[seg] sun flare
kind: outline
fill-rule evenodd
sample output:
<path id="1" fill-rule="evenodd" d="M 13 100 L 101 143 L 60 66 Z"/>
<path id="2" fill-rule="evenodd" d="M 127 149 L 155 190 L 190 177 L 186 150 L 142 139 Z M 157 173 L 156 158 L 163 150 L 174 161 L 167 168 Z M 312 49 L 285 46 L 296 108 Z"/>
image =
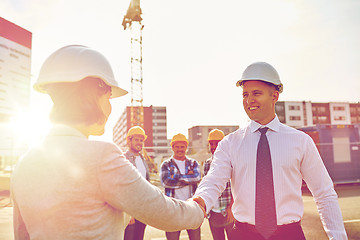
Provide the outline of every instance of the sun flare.
<path id="1" fill-rule="evenodd" d="M 48 114 L 46 111 L 39 109 L 31 109 L 28 111 L 24 111 L 18 112 L 14 118 L 12 118 L 10 125 L 12 129 L 14 136 L 15 142 L 21 144 L 19 143 L 24 143 L 30 146 L 36 145 L 45 135 L 49 131 L 51 124 L 48 118 Z"/>

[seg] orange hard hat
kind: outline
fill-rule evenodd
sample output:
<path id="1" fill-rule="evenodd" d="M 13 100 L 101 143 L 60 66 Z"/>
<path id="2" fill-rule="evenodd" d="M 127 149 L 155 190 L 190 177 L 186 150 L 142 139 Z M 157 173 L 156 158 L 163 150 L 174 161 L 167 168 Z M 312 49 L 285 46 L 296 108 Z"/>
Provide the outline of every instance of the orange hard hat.
<path id="1" fill-rule="evenodd" d="M 224 132 L 218 129 L 213 129 L 213 130 L 209 132 L 208 139 L 208 141 L 213 140 L 219 140 L 219 141 L 223 139 L 224 137 Z"/>
<path id="2" fill-rule="evenodd" d="M 173 146 L 175 142 L 185 142 L 187 146 L 189 142 L 188 141 L 184 134 L 179 133 L 179 134 L 174 135 L 172 139 L 170 144 L 172 148 L 172 146 Z"/>

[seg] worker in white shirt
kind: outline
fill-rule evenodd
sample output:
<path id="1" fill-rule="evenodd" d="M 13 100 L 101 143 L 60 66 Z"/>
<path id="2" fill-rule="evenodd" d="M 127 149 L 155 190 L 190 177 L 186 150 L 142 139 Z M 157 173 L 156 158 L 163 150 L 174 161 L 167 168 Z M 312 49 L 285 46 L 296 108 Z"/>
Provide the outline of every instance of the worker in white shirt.
<path id="1" fill-rule="evenodd" d="M 332 182 L 314 143 L 310 137 L 304 133 L 281 123 L 275 113 L 275 105 L 283 89 L 283 85 L 276 70 L 270 64 L 263 62 L 257 62 L 248 66 L 243 73 L 242 78 L 235 85 L 243 87 L 243 106 L 251 121 L 247 127 L 241 128 L 225 137 L 218 145 L 209 173 L 205 176 L 194 195 L 194 200 L 206 208 L 207 213 L 212 208 L 225 187 L 228 180 L 231 179 L 231 186 L 234 199 L 232 210 L 236 221 L 229 239 L 263 240 L 268 239 L 272 240 L 289 239 L 305 239 L 300 223 L 304 210 L 301 191 L 303 179 L 312 193 L 317 206 L 324 229 L 330 239 L 342 240 L 347 238 L 336 193 Z"/>
<path id="2" fill-rule="evenodd" d="M 130 128 L 127 134 L 126 139 L 128 147 L 128 151 L 124 154 L 127 160 L 129 160 L 138 170 L 141 174 L 143 178 L 150 182 L 150 173 L 148 165 L 145 160 L 145 159 L 141 153 L 142 149 L 143 149 L 144 143 L 147 138 L 144 129 L 139 126 L 135 126 Z M 128 225 L 125 229 L 124 240 L 142 240 L 144 236 L 144 232 L 147 225 L 134 218 L 132 216 Z"/>

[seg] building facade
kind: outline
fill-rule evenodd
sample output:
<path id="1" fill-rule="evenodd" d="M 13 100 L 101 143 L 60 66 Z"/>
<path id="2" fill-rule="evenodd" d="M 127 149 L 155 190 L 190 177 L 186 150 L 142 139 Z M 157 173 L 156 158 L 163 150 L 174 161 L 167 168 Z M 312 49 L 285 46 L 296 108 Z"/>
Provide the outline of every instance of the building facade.
<path id="1" fill-rule="evenodd" d="M 16 120 L 22 112 L 26 112 L 29 108 L 30 102 L 31 76 L 31 60 L 32 36 L 31 32 L 5 19 L 0 17 L 0 137 L 0 171 L 12 171 L 13 167 L 21 155 L 25 153 L 28 149 L 27 143 L 23 142 L 17 133 Z"/>
<path id="2" fill-rule="evenodd" d="M 307 101 L 309 102 L 301 101 L 278 101 L 275 106 L 275 111 L 281 122 L 293 127 L 302 127 L 311 126 L 319 124 L 355 124 L 360 123 L 360 103 L 336 102 L 318 103 Z"/>
<path id="3" fill-rule="evenodd" d="M 237 130 L 240 126 L 195 126 L 193 127 L 188 129 L 189 143 L 189 147 L 188 151 L 194 154 L 200 151 L 208 150 L 208 142 L 207 140 L 209 132 L 214 129 L 219 129 L 223 131 L 225 135 Z"/>
<path id="4" fill-rule="evenodd" d="M 144 147 L 152 158 L 159 156 L 167 156 L 171 155 L 168 139 L 167 141 L 167 122 L 166 107 L 160 107 L 150 106 L 148 107 L 143 107 L 144 111 L 144 128 L 147 138 L 144 144 Z M 121 115 L 115 125 L 113 129 L 113 141 L 123 150 L 125 150 L 127 146 L 126 143 L 126 135 L 129 129 L 131 128 L 130 123 L 130 111 L 132 107 L 128 106 Z"/>

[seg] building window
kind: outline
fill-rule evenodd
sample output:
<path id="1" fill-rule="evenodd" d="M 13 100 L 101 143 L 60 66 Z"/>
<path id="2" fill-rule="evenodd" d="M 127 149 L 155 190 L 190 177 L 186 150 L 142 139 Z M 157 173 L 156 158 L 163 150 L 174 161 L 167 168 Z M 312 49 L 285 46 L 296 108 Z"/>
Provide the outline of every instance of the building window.
<path id="1" fill-rule="evenodd" d="M 275 106 L 276 112 L 279 112 L 284 110 L 284 106 L 282 105 L 280 105 L 276 104 Z"/>
<path id="2" fill-rule="evenodd" d="M 155 151 L 159 154 L 161 153 L 166 154 L 169 152 L 166 150 L 159 150 Z"/>
<path id="3" fill-rule="evenodd" d="M 318 119 L 319 123 L 327 123 L 328 122 L 328 118 L 325 116 L 319 116 Z"/>
<path id="4" fill-rule="evenodd" d="M 295 121 L 300 121 L 301 120 L 301 116 L 290 116 L 290 120 Z"/>
<path id="5" fill-rule="evenodd" d="M 153 112 L 160 113 L 166 113 L 166 109 L 153 109 Z"/>
<path id="6" fill-rule="evenodd" d="M 326 108 L 323 106 L 322 106 L 318 108 L 319 113 L 325 113 L 326 112 Z"/>
<path id="7" fill-rule="evenodd" d="M 313 116 L 313 123 L 316 124 L 327 124 L 331 122 L 329 121 L 327 116 L 317 116 L 319 117 Z"/>
<path id="8" fill-rule="evenodd" d="M 160 123 L 162 122 L 158 123 L 154 122 L 156 123 L 153 123 L 153 126 L 166 126 L 166 123 Z"/>
<path id="9" fill-rule="evenodd" d="M 345 107 L 343 106 L 334 106 L 333 109 L 335 111 L 344 111 L 345 109 Z"/>
<path id="10" fill-rule="evenodd" d="M 167 146 L 167 143 L 158 143 L 157 146 Z M 154 145 L 155 145 L 155 144 L 154 143 Z"/>
<path id="11" fill-rule="evenodd" d="M 159 140 L 164 140 L 165 139 L 166 140 L 167 139 L 166 136 L 155 136 L 152 138 Z"/>
<path id="12" fill-rule="evenodd" d="M 326 107 L 324 106 L 313 106 L 312 108 L 312 112 L 316 114 L 317 115 L 326 113 Z"/>
<path id="13" fill-rule="evenodd" d="M 344 116 L 336 116 L 335 115 L 334 120 L 339 121 L 346 120 L 346 117 Z"/>
<path id="14" fill-rule="evenodd" d="M 285 117 L 281 115 L 278 115 L 279 120 L 281 123 L 285 123 Z"/>
<path id="15" fill-rule="evenodd" d="M 154 116 L 153 119 L 166 119 L 166 116 Z"/>
<path id="16" fill-rule="evenodd" d="M 300 110 L 300 106 L 298 106 L 290 105 L 289 108 L 289 110 Z"/>
<path id="17" fill-rule="evenodd" d="M 154 129 L 153 132 L 156 133 L 166 133 L 166 129 Z"/>

